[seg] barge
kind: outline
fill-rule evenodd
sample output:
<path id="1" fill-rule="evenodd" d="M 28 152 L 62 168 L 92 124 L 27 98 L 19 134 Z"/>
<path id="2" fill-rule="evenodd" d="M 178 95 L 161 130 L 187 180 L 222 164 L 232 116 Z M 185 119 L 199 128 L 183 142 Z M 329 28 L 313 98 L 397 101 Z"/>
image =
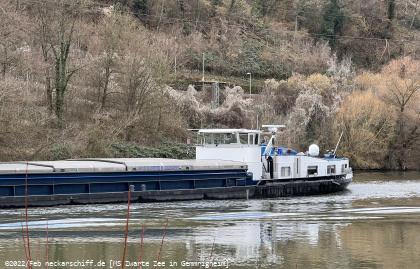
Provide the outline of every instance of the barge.
<path id="1" fill-rule="evenodd" d="M 271 137 L 266 144 L 261 141 L 263 132 L 259 130 L 235 129 L 208 129 L 196 130 L 199 142 L 196 148 L 196 160 L 184 160 L 157 158 L 107 158 L 77 159 L 57 161 L 41 161 L 0 163 L 0 208 L 8 208 L 30 206 L 47 206 L 71 204 L 109 203 L 127 202 L 129 191 L 132 202 L 158 202 L 184 200 L 273 198 L 286 196 L 324 194 L 344 190 L 352 180 L 352 174 L 348 159 L 335 157 L 335 153 L 318 157 L 319 149 L 316 145 L 311 145 L 307 153 L 298 153 L 290 149 L 275 146 L 275 136 L 280 125 L 264 126 L 269 129 Z"/>

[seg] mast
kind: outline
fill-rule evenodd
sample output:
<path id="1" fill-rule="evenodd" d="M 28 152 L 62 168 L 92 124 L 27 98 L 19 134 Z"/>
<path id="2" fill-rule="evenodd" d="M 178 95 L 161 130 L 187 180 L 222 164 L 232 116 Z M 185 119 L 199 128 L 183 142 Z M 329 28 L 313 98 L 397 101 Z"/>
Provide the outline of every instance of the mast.
<path id="1" fill-rule="evenodd" d="M 277 132 L 279 128 L 284 128 L 287 126 L 283 125 L 262 125 L 263 128 L 267 128 L 271 133 L 272 134 L 270 139 L 267 145 L 263 154 L 265 156 L 270 153 L 272 148 L 273 148 L 274 140 Z"/>

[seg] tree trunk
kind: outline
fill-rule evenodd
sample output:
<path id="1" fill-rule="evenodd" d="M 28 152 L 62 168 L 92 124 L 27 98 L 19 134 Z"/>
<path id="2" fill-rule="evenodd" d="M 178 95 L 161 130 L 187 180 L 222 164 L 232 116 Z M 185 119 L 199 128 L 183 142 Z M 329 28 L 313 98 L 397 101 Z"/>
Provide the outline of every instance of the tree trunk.
<path id="1" fill-rule="evenodd" d="M 7 53 L 7 51 L 6 44 L 3 48 L 5 57 L 4 62 L 2 64 L 2 71 L 1 69 L 3 79 L 5 78 L 7 69 L 7 61 L 8 63 L 7 56 L 8 58 Z"/>
<path id="2" fill-rule="evenodd" d="M 62 120 L 63 121 L 64 103 L 64 92 L 60 91 L 57 91 L 56 94 L 55 111 L 55 113 L 61 124 Z"/>
<path id="3" fill-rule="evenodd" d="M 52 114 L 54 109 L 53 102 L 53 93 L 51 85 L 51 79 L 49 70 L 48 67 L 45 73 L 45 82 L 46 98 L 48 110 L 50 115 Z"/>
<path id="4" fill-rule="evenodd" d="M 6 74 L 7 67 L 6 63 L 3 63 L 2 66 L 2 72 L 1 70 L 2 74 L 2 78 L 4 79 Z"/>
<path id="5" fill-rule="evenodd" d="M 63 120 L 64 102 L 64 98 L 65 92 L 67 89 L 67 81 L 66 60 L 61 54 L 60 56 L 56 61 L 56 69 L 55 88 L 56 94 L 55 111 L 56 115 L 60 122 L 64 121 Z"/>
<path id="6" fill-rule="evenodd" d="M 396 125 L 394 137 L 391 142 L 390 145 L 390 165 L 395 168 L 399 170 L 403 170 L 405 169 L 406 147 L 404 146 L 405 136 L 404 125 L 405 127 L 404 116 L 402 111 L 398 116 L 397 120 L 398 124 Z"/>
<path id="7" fill-rule="evenodd" d="M 411 21 L 410 26 L 410 28 L 411 30 L 414 25 L 415 19 L 417 15 L 418 5 L 420 1 L 420 0 L 417 0 L 416 3 L 415 7 L 414 8 L 414 14 Z"/>
<path id="8" fill-rule="evenodd" d="M 106 104 L 108 88 L 111 72 L 110 67 L 108 64 L 105 69 L 105 78 L 102 95 L 100 109 L 98 110 L 102 111 L 104 108 Z"/>

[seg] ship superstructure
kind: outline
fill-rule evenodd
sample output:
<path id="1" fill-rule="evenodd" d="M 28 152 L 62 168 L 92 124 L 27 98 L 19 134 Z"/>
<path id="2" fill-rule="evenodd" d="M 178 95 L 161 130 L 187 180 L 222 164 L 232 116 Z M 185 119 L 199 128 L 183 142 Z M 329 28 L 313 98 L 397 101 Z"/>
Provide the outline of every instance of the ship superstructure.
<path id="1" fill-rule="evenodd" d="M 198 143 L 196 147 L 196 160 L 222 160 L 237 161 L 246 163 L 254 181 L 259 181 L 263 183 L 270 182 L 293 180 L 314 180 L 324 178 L 331 178 L 344 177 L 351 180 L 353 175 L 348 158 L 337 157 L 335 153 L 327 153 L 322 157 L 319 156 L 319 147 L 314 144 L 310 145 L 307 152 L 298 152 L 292 149 L 286 147 L 276 146 L 275 140 L 278 129 L 286 127 L 283 125 L 264 125 L 268 132 L 264 132 L 260 130 L 240 129 L 201 129 L 197 131 L 198 135 Z M 268 133 L 272 136 L 267 140 L 262 136 Z"/>

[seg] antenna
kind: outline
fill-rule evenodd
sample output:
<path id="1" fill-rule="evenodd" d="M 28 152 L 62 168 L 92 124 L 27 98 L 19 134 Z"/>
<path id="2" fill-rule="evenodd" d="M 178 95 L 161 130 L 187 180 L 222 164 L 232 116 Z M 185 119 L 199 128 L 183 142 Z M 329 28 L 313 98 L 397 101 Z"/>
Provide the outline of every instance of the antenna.
<path id="1" fill-rule="evenodd" d="M 262 125 L 263 128 L 267 128 L 272 134 L 272 135 L 264 151 L 263 155 L 265 156 L 270 153 L 272 148 L 273 148 L 274 140 L 276 134 L 279 128 L 284 128 L 287 126 L 283 125 Z"/>
<path id="2" fill-rule="evenodd" d="M 283 125 L 262 125 L 263 128 L 267 128 L 268 130 L 269 131 L 274 134 L 277 133 L 278 129 L 280 128 L 284 128 L 287 126 Z"/>
<path id="3" fill-rule="evenodd" d="M 343 131 L 342 131 L 338 141 L 337 143 L 334 151 L 333 154 L 334 158 L 336 156 L 336 152 L 338 148 L 340 142 L 343 134 L 345 132 Z"/>

